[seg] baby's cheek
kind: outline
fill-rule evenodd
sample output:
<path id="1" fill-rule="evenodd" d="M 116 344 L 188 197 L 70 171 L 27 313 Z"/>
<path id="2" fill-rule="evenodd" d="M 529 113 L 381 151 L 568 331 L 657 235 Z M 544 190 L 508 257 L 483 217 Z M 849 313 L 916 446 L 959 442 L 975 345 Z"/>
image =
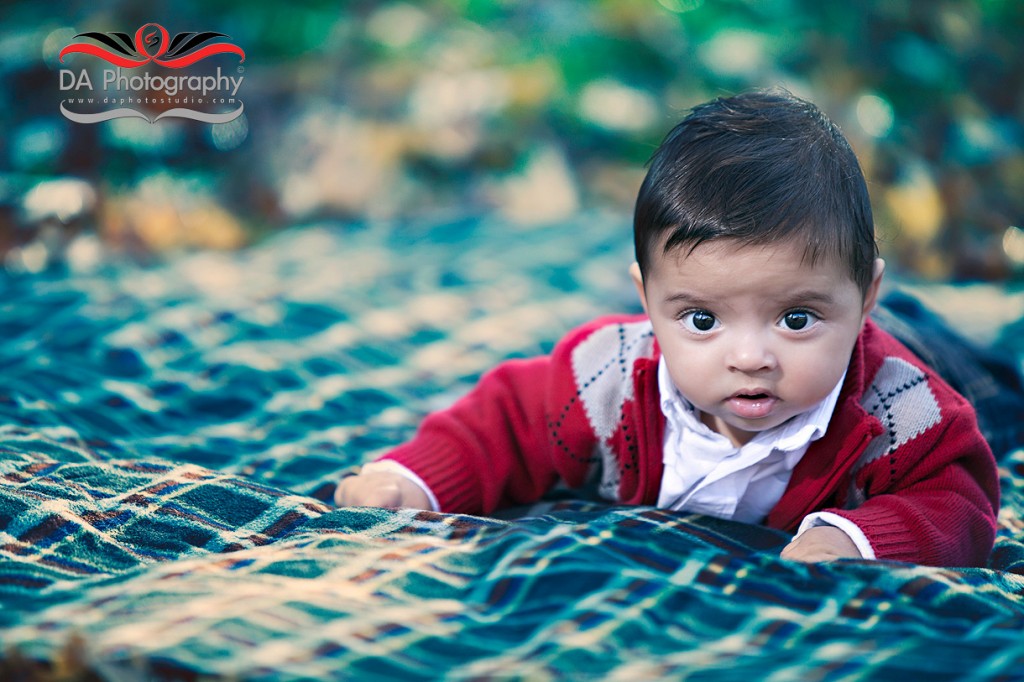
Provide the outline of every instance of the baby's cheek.
<path id="1" fill-rule="evenodd" d="M 822 363 L 808 366 L 809 371 L 805 376 L 804 386 L 807 392 L 807 400 L 812 404 L 819 402 L 827 397 L 836 387 L 846 370 L 846 365 L 839 365 L 833 361 L 829 363 Z"/>
<path id="2" fill-rule="evenodd" d="M 790 399 L 809 407 L 819 402 L 829 395 L 842 377 L 845 367 L 828 358 L 817 358 L 809 356 L 802 358 L 796 358 L 788 371 Z"/>

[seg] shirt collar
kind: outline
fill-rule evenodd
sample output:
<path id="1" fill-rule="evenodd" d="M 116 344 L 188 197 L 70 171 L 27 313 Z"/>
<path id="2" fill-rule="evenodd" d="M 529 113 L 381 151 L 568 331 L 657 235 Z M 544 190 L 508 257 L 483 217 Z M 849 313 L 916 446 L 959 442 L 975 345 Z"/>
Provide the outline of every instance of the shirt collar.
<path id="1" fill-rule="evenodd" d="M 845 372 L 828 396 L 812 408 L 795 416 L 781 424 L 756 434 L 751 443 L 771 443 L 775 449 L 783 451 L 795 451 L 824 436 L 839 397 L 846 376 Z M 661 408 L 664 415 L 677 428 L 683 428 L 700 433 L 708 438 L 730 442 L 724 435 L 714 432 L 700 420 L 696 409 L 679 391 L 670 377 L 665 356 L 661 355 L 658 366 L 658 382 Z"/>

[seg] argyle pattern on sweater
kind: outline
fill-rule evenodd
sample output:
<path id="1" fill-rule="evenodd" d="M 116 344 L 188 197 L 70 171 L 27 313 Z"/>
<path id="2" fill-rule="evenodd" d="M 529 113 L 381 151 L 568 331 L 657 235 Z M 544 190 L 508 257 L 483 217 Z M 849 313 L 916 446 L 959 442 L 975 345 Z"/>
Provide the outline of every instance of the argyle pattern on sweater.
<path id="1" fill-rule="evenodd" d="M 899 358 L 887 357 L 860 401 L 867 413 L 878 419 L 884 428 L 884 432 L 872 440 L 859 458 L 854 468 L 855 475 L 865 466 L 883 457 L 894 458 L 899 448 L 941 421 L 942 415 L 937 401 L 929 386 L 926 374 L 910 363 Z M 855 508 L 864 502 L 866 498 L 864 490 L 856 486 L 854 475 L 848 496 L 847 508 Z M 895 462 L 890 462 L 890 471 L 895 470 Z"/>
<path id="2" fill-rule="evenodd" d="M 622 462 L 609 441 L 624 419 L 623 409 L 627 401 L 634 399 L 634 384 L 631 376 L 636 359 L 651 356 L 654 342 L 653 331 L 649 321 L 600 327 L 572 351 L 572 368 L 578 384 L 582 403 L 591 426 L 598 440 L 595 456 L 591 461 L 596 462 L 600 468 L 598 494 L 607 500 L 618 500 L 620 479 L 624 473 Z"/>

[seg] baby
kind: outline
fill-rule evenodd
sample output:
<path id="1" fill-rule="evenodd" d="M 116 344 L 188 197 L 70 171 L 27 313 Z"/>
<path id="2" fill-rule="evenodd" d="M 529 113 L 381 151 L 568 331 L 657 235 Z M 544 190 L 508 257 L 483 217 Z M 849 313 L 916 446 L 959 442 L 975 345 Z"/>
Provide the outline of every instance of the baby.
<path id="1" fill-rule="evenodd" d="M 807 562 L 852 557 L 952 566 L 984 565 L 993 545 L 998 498 L 996 464 L 969 404 L 908 350 L 869 319 L 883 275 L 866 184 L 855 155 L 837 127 L 813 105 L 782 91 L 748 93 L 701 104 L 673 129 L 654 154 L 637 200 L 634 219 L 635 262 L 630 271 L 646 315 L 604 317 L 569 333 L 547 357 L 503 362 L 449 409 L 427 416 L 414 438 L 339 483 L 334 499 L 341 506 L 407 507 L 476 514 L 536 501 L 557 485 L 619 504 L 649 505 L 766 525 L 796 533 L 781 557 Z"/>

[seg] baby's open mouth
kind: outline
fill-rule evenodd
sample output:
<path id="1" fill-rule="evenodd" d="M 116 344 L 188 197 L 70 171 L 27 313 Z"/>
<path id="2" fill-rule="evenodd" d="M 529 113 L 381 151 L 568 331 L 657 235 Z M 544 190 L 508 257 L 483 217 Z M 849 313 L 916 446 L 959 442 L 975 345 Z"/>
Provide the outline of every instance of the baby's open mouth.
<path id="1" fill-rule="evenodd" d="M 751 390 L 734 393 L 726 402 L 737 416 L 748 419 L 762 419 L 773 413 L 775 407 L 778 402 L 778 398 L 769 392 L 765 391 Z"/>

